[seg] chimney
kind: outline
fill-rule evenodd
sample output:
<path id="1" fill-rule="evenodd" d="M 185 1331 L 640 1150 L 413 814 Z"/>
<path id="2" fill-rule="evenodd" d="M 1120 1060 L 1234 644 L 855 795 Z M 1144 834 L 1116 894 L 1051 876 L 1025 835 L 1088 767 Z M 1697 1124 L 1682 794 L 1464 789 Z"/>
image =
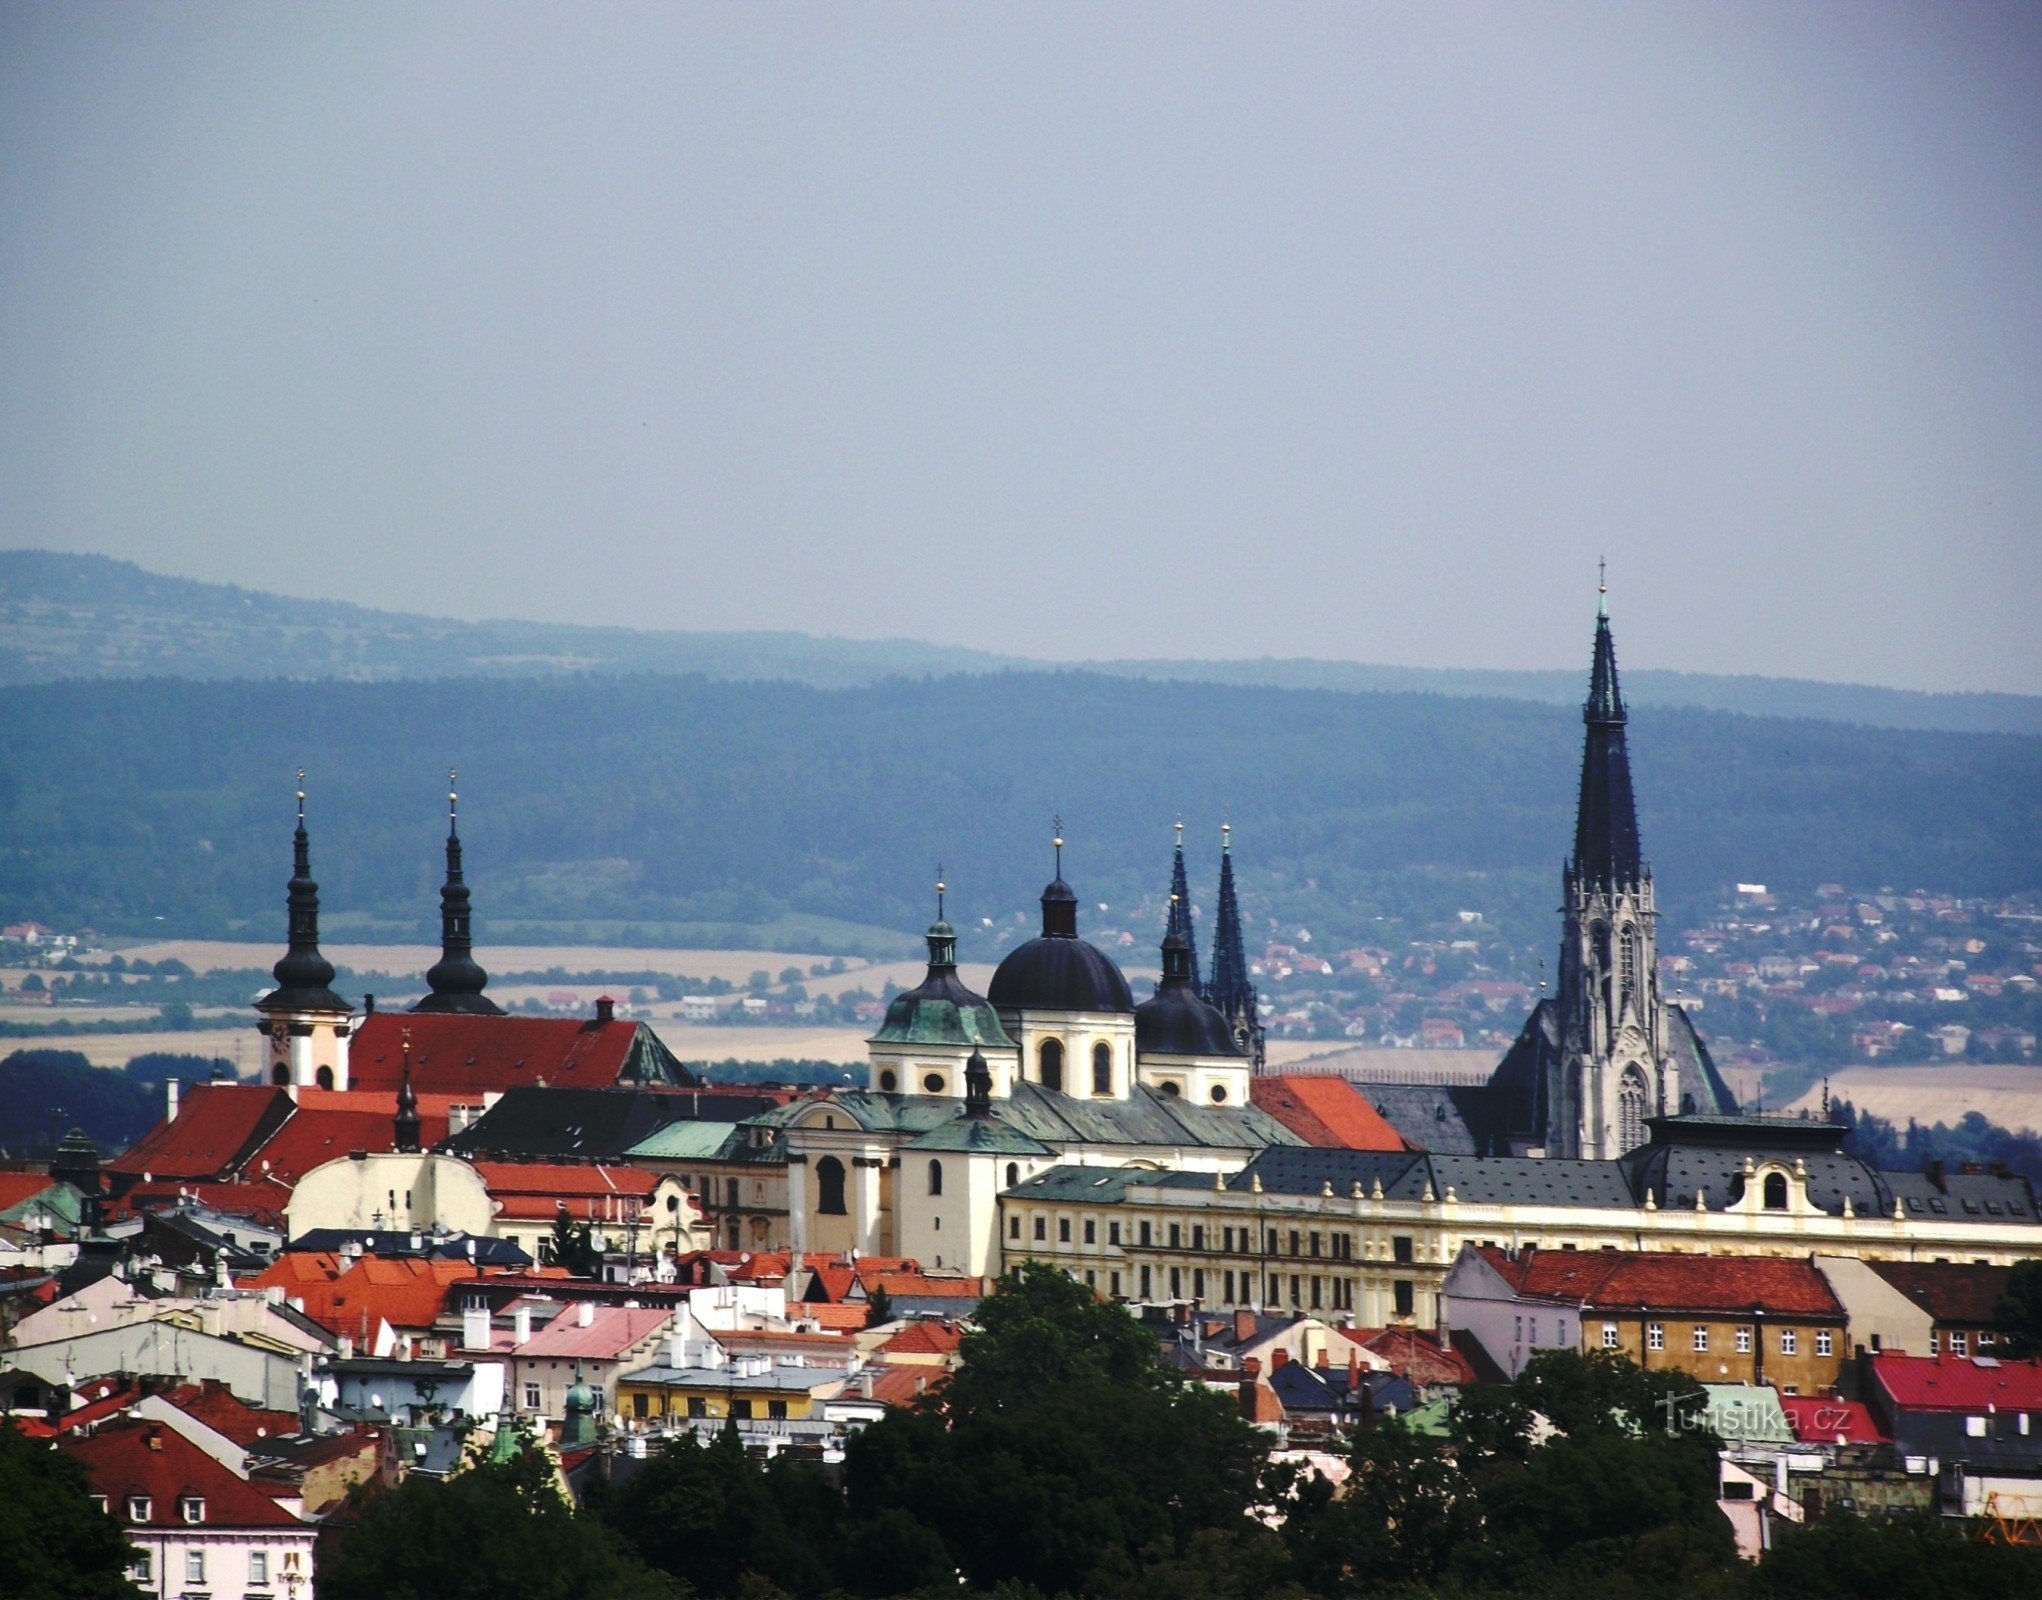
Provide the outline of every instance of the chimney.
<path id="1" fill-rule="evenodd" d="M 1239 1308 L 1233 1314 L 1233 1339 L 1238 1344 L 1246 1343 L 1253 1337 L 1256 1330 L 1256 1320 L 1254 1312 L 1247 1308 Z"/>
<path id="2" fill-rule="evenodd" d="M 145 1436 L 148 1449 L 157 1452 L 162 1451 L 162 1426 L 158 1424 L 151 1424 L 146 1430 Z"/>
<path id="3" fill-rule="evenodd" d="M 684 1336 L 677 1333 L 669 1336 L 666 1342 L 667 1348 L 667 1365 L 677 1370 L 686 1367 Z"/>
<path id="4" fill-rule="evenodd" d="M 513 1308 L 513 1337 L 515 1346 L 522 1346 L 531 1339 L 531 1310 L 529 1304 L 521 1303 Z"/>
<path id="5" fill-rule="evenodd" d="M 608 1024 L 614 1020 L 615 1001 L 613 997 L 605 995 L 598 998 L 595 1004 L 596 1018 L 597 1024 Z"/>
<path id="6" fill-rule="evenodd" d="M 1272 1374 L 1283 1369 L 1291 1359 L 1288 1351 L 1280 1347 L 1273 1350 L 1271 1354 L 1271 1368 Z"/>
<path id="7" fill-rule="evenodd" d="M 479 1297 L 471 1297 L 463 1305 L 462 1344 L 465 1349 L 480 1350 L 489 1348 L 491 1332 L 491 1317 L 487 1302 Z"/>
<path id="8" fill-rule="evenodd" d="M 165 1082 L 166 1100 L 166 1118 L 173 1120 L 177 1117 L 179 1108 L 180 1082 L 174 1075 L 167 1078 Z"/>
<path id="9" fill-rule="evenodd" d="M 373 993 L 364 993 L 364 1019 L 374 1015 L 375 1009 L 375 998 Z"/>
<path id="10" fill-rule="evenodd" d="M 584 1328 L 590 1327 L 594 1319 L 595 1304 L 591 1301 L 583 1300 L 578 1303 L 576 1313 L 578 1326 Z"/>
<path id="11" fill-rule="evenodd" d="M 1260 1379 L 1261 1365 L 1259 1358 L 1249 1357 L 1243 1361 L 1238 1386 L 1239 1405 L 1243 1416 L 1252 1420 L 1255 1413 L 1255 1389 Z"/>
<path id="12" fill-rule="evenodd" d="M 1329 1349 L 1323 1345 L 1317 1351 L 1315 1364 L 1318 1370 L 1323 1371 L 1329 1369 Z"/>

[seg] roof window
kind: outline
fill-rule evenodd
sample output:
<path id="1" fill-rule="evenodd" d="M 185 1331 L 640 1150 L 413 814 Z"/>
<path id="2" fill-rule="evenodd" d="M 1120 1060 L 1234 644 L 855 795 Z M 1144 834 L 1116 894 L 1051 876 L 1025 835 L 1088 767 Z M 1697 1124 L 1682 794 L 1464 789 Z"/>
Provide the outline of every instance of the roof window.
<path id="1" fill-rule="evenodd" d="M 152 1519 L 153 1507 L 150 1497 L 143 1495 L 130 1495 L 126 1501 L 127 1520 L 132 1523 L 147 1523 Z"/>
<path id="2" fill-rule="evenodd" d="M 180 1515 L 185 1523 L 194 1525 L 203 1524 L 206 1520 L 206 1503 L 203 1497 L 195 1495 L 187 1495 L 180 1500 Z"/>

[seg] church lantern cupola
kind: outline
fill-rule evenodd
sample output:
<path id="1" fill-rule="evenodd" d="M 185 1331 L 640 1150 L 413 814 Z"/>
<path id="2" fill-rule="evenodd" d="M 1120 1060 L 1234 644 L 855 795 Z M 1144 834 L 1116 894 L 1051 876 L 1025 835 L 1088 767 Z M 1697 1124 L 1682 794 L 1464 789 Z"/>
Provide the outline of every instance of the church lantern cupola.
<path id="1" fill-rule="evenodd" d="M 431 1014 L 503 1015 L 501 1008 L 483 994 L 488 975 L 473 955 L 470 889 L 465 884 L 458 827 L 455 773 L 449 772 L 449 831 L 446 843 L 446 878 L 441 892 L 442 956 L 426 974 L 430 992 L 411 1007 L 413 1012 Z"/>
<path id="2" fill-rule="evenodd" d="M 1011 1079 L 1015 1047 L 993 1005 L 962 982 L 956 966 L 956 932 L 944 916 L 947 885 L 938 866 L 936 919 L 927 930 L 928 964 L 924 980 L 918 987 L 893 996 L 879 1031 L 868 1041 L 868 1087 L 878 1091 L 965 1097 L 969 1091 L 967 1064 L 972 1058 L 984 1065 L 982 1051 L 991 1050 L 1002 1064 L 1003 1077 Z"/>

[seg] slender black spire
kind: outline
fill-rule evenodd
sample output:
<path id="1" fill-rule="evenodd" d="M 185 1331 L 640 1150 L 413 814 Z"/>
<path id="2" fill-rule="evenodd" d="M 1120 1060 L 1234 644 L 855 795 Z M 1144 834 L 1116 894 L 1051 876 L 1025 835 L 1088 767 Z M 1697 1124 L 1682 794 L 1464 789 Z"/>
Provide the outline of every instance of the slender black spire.
<path id="1" fill-rule="evenodd" d="M 413 1012 L 501 1015 L 501 1008 L 483 994 L 488 975 L 473 957 L 470 892 L 463 878 L 461 841 L 458 836 L 456 774 L 449 771 L 449 833 L 446 844 L 446 879 L 441 892 L 442 932 L 442 957 L 426 974 L 430 992 L 411 1008 Z"/>
<path id="2" fill-rule="evenodd" d="M 1254 1056 L 1258 1069 L 1263 1061 L 1263 1035 L 1259 1020 L 1258 997 L 1249 975 L 1230 848 L 1231 824 L 1223 824 L 1223 849 L 1211 979 L 1204 998 L 1228 1020 L 1238 1044 Z"/>
<path id="3" fill-rule="evenodd" d="M 411 1048 L 410 1031 L 407 1027 L 402 1033 L 402 1073 L 396 1105 L 394 1148 L 398 1153 L 418 1153 L 422 1147 L 421 1121 L 411 1075 Z"/>
<path id="4" fill-rule="evenodd" d="M 288 953 L 272 968 L 278 987 L 257 1002 L 258 1009 L 286 1011 L 350 1011 L 350 1004 L 331 989 L 336 969 L 323 957 L 318 944 L 318 886 L 311 876 L 309 837 L 305 820 L 304 768 L 298 769 L 297 825 L 294 837 L 294 868 L 288 891 Z"/>
<path id="5" fill-rule="evenodd" d="M 1060 815 L 1053 820 L 1053 846 L 1055 854 L 1055 876 L 1042 892 L 1041 903 L 1043 916 L 1042 937 L 1077 939 L 1077 900 L 1074 892 L 1061 876 L 1061 852 L 1064 842 Z"/>
<path id="6" fill-rule="evenodd" d="M 1621 694 L 1606 604 L 1607 584 L 1599 582 L 1599 600 L 1590 689 L 1582 711 L 1586 729 L 1574 851 L 1568 870 L 1577 881 L 1608 886 L 1638 882 L 1644 871 L 1625 738 L 1627 716 Z"/>
<path id="7" fill-rule="evenodd" d="M 1166 937 L 1173 934 L 1183 941 L 1187 949 L 1193 984 L 1196 988 L 1198 967 L 1194 926 L 1182 842 L 1183 824 L 1179 821 L 1176 826 L 1176 838 L 1168 919 L 1165 930 Z"/>

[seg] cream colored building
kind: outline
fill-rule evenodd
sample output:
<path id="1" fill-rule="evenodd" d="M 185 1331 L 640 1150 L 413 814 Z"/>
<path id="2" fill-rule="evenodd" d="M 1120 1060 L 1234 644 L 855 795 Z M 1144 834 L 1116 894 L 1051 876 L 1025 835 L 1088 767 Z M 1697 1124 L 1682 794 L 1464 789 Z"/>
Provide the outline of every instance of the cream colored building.
<path id="1" fill-rule="evenodd" d="M 435 1229 L 487 1237 L 496 1235 L 495 1208 L 483 1179 L 471 1163 L 456 1157 L 428 1153 L 395 1152 L 355 1153 L 312 1169 L 298 1182 L 286 1207 L 287 1234 L 294 1239 L 316 1229 L 407 1231 Z"/>

